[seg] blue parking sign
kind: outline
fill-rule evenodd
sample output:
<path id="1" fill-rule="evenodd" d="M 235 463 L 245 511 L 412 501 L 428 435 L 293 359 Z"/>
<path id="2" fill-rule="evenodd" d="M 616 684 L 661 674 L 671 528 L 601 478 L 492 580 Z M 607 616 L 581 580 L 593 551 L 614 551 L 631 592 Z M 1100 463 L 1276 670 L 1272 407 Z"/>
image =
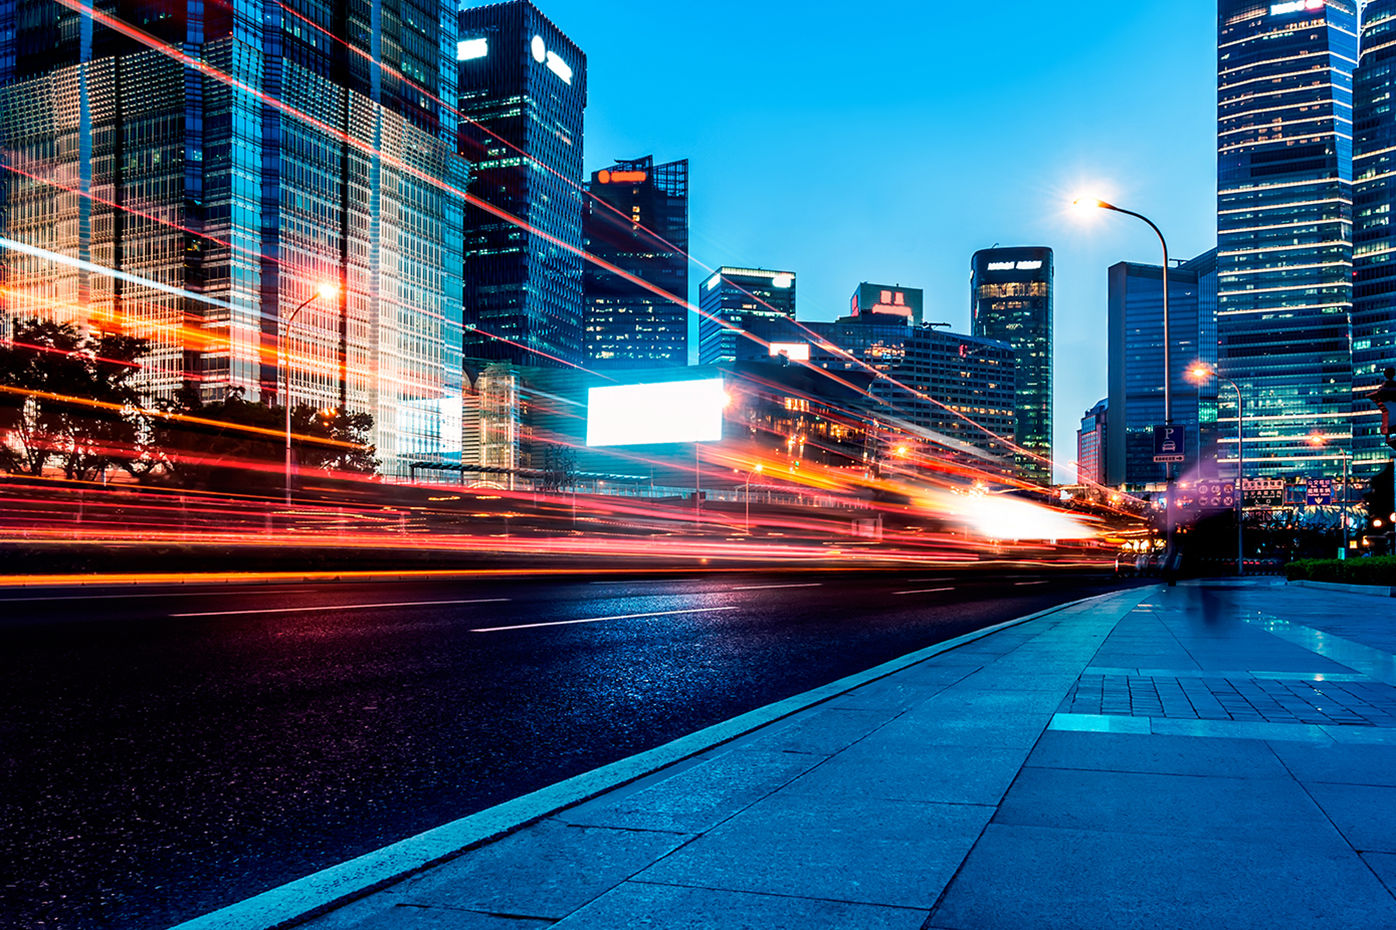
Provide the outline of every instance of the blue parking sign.
<path id="1" fill-rule="evenodd" d="M 1154 447 L 1153 462 L 1158 463 L 1181 463 L 1185 461 L 1186 438 L 1186 431 L 1183 426 L 1154 426 Z"/>

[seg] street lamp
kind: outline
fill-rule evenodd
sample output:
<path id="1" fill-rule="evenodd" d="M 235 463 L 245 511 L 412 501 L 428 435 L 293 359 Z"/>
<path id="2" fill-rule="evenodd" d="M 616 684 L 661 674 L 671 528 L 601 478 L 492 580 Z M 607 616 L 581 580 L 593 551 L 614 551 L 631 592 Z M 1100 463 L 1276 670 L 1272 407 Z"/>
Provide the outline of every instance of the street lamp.
<path id="1" fill-rule="evenodd" d="M 1235 492 L 1237 528 L 1237 565 L 1238 577 L 1244 575 L 1244 558 L 1243 535 L 1244 505 L 1243 406 L 1242 393 L 1238 385 L 1230 379 L 1221 377 L 1218 372 L 1209 366 L 1198 362 L 1187 374 L 1194 383 L 1200 384 L 1209 378 L 1214 376 L 1230 385 L 1236 393 L 1237 401 L 1237 471 Z"/>
<path id="2" fill-rule="evenodd" d="M 746 506 L 745 513 L 745 521 L 746 533 L 750 535 L 750 483 L 753 476 L 763 471 L 763 465 L 758 462 L 748 474 L 744 487 L 744 497 Z"/>
<path id="3" fill-rule="evenodd" d="M 1341 510 L 1343 530 L 1343 540 L 1340 558 L 1346 559 L 1349 543 L 1348 510 L 1348 493 L 1350 452 L 1339 449 L 1343 462 L 1343 497 Z M 1327 439 L 1320 434 L 1313 434 L 1307 439 L 1311 446 L 1318 448 L 1325 446 Z"/>
<path id="4" fill-rule="evenodd" d="M 330 299 L 337 295 L 339 289 L 334 283 L 326 282 L 319 285 L 314 292 L 293 310 L 282 323 L 278 335 L 279 360 L 282 368 L 284 384 L 283 397 L 285 412 L 285 501 L 288 506 L 292 503 L 292 473 L 293 469 L 291 431 L 291 396 L 288 339 L 291 324 L 300 311 L 318 298 Z"/>
<path id="5" fill-rule="evenodd" d="M 1146 223 L 1156 234 L 1160 242 L 1163 254 L 1162 277 L 1162 295 L 1164 383 L 1165 425 L 1172 426 L 1171 407 L 1171 349 L 1169 315 L 1169 288 L 1168 284 L 1169 256 L 1166 240 L 1158 227 L 1144 215 L 1125 209 L 1095 198 L 1079 198 L 1073 202 L 1073 206 L 1108 210 L 1133 217 Z M 1167 535 L 1166 560 L 1171 561 L 1173 557 L 1174 523 L 1173 463 L 1166 463 L 1166 527 Z"/>

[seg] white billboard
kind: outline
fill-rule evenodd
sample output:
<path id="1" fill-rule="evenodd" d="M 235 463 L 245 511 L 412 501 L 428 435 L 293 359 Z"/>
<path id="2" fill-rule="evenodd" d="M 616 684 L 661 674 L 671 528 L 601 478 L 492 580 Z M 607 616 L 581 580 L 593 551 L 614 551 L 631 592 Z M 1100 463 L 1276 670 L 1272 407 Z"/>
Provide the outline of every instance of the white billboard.
<path id="1" fill-rule="evenodd" d="M 722 439 L 723 412 L 728 400 L 721 378 L 712 379 L 598 387 L 589 389 L 586 446 L 613 446 L 712 441 Z"/>

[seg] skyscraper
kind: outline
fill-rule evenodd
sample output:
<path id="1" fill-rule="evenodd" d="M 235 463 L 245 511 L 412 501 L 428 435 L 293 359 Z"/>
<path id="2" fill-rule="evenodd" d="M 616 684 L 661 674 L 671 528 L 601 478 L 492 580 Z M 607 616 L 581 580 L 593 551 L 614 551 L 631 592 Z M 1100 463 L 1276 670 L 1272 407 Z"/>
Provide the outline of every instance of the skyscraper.
<path id="1" fill-rule="evenodd" d="M 1078 484 L 1097 485 L 1106 484 L 1105 455 L 1108 439 L 1108 413 L 1109 403 L 1108 398 L 1100 401 L 1084 414 L 1077 435 L 1077 460 L 1076 471 Z"/>
<path id="2" fill-rule="evenodd" d="M 588 367 L 598 370 L 688 365 L 688 164 L 687 160 L 654 166 L 652 156 L 632 161 L 624 161 L 592 173 L 584 218 L 584 239 L 587 252 L 649 283 L 649 289 L 590 262 L 584 268 L 585 315 L 584 336 Z"/>
<path id="3" fill-rule="evenodd" d="M 1313 451 L 1306 438 L 1317 430 L 1347 446 L 1351 427 L 1352 358 L 1350 319 L 1352 292 L 1352 77 L 1357 51 L 1355 0 L 1295 0 L 1279 3 L 1220 0 L 1218 27 L 1218 327 L 1220 372 L 1247 390 L 1247 474 L 1254 477 L 1286 477 L 1312 471 Z M 1234 402 L 1223 401 L 1222 419 L 1234 418 Z M 1342 471 L 1337 459 L 1321 470 L 1330 475 Z"/>
<path id="4" fill-rule="evenodd" d="M 460 10 L 458 47 L 460 150 L 473 166 L 469 192 L 490 206 L 467 204 L 465 217 L 464 308 L 466 357 L 531 365 L 579 364 L 584 360 L 582 226 L 583 202 L 583 114 L 586 103 L 586 63 L 584 53 L 528 0 L 513 0 Z"/>
<path id="5" fill-rule="evenodd" d="M 1391 456 L 1381 433 L 1379 409 L 1361 398 L 1382 382 L 1382 368 L 1396 363 L 1396 228 L 1392 225 L 1396 202 L 1396 114 L 1392 114 L 1392 80 L 1396 57 L 1396 0 L 1374 0 L 1363 9 L 1359 63 L 1354 76 L 1353 207 L 1354 244 L 1352 332 L 1354 405 L 1352 454 L 1355 473 L 1368 473 L 1380 469 Z"/>
<path id="6" fill-rule="evenodd" d="M 1016 443 L 1027 452 L 1018 456 L 1019 466 L 1025 478 L 1043 484 L 1052 484 L 1053 416 L 1052 410 L 1053 252 L 1044 246 L 982 249 L 972 257 L 971 318 L 973 335 L 1008 342 L 1014 349 L 1016 364 Z"/>
<path id="7" fill-rule="evenodd" d="M 244 0 L 209 5 L 196 0 L 124 3 L 99 20 L 51 0 L 10 0 L 0 49 L 0 147 L 3 151 L 4 316 L 57 318 L 146 337 L 154 349 L 141 377 L 150 397 L 171 397 L 187 384 L 212 401 L 237 388 L 250 400 L 286 400 L 279 354 L 287 351 L 290 401 L 368 412 L 375 417 L 374 439 L 388 474 L 407 474 L 406 460 L 447 460 L 460 453 L 460 228 L 468 166 L 456 153 L 454 16 L 445 2 L 328 3 L 301 9 Z M 292 313 L 327 281 L 339 285 L 337 298 L 310 300 L 291 326 Z"/>
<path id="8" fill-rule="evenodd" d="M 1167 481 L 1166 465 L 1153 463 L 1153 428 L 1165 425 L 1164 397 L 1162 267 L 1154 265 L 1121 262 L 1109 268 L 1108 370 L 1110 427 L 1102 453 L 1103 483 L 1141 490 Z M 1186 372 L 1199 362 L 1212 368 L 1216 363 L 1215 250 L 1169 270 L 1169 320 L 1172 424 L 1186 428 L 1186 472 L 1199 468 L 1209 474 L 1215 474 L 1218 382 L 1214 377 L 1197 384 L 1187 379 Z M 1234 430 L 1228 435 L 1234 444 Z"/>
<path id="9" fill-rule="evenodd" d="M 796 277 L 793 272 L 724 266 L 704 281 L 699 290 L 699 364 L 711 364 L 734 360 L 739 357 L 738 343 L 745 339 L 738 331 L 746 328 L 748 322 L 763 319 L 796 319 Z"/>

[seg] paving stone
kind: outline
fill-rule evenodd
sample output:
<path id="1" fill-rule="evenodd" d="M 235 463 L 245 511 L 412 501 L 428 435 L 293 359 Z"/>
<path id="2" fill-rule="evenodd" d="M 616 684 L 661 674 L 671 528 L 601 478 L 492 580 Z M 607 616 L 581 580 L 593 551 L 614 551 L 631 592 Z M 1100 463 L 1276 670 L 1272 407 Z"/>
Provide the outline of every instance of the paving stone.
<path id="1" fill-rule="evenodd" d="M 1227 778 L 1289 778 L 1289 772 L 1267 745 L 1258 741 L 1177 736 L 1077 732 L 1050 730 L 1044 733 L 1026 762 L 1029 766 L 1198 776 L 1217 775 Z"/>
<path id="2" fill-rule="evenodd" d="M 1396 853 L 1396 787 L 1344 784 L 1312 783 L 1306 787 L 1337 828 L 1355 849 L 1364 852 Z"/>

